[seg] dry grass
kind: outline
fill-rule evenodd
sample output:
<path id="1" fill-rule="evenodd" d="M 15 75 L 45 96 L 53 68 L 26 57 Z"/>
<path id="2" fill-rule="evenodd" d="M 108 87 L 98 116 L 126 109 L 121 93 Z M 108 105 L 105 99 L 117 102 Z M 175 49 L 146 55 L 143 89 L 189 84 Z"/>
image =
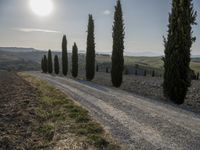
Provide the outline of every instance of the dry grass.
<path id="1" fill-rule="evenodd" d="M 66 137 L 65 135 L 70 135 L 73 140 L 69 140 L 75 143 L 65 143 L 71 146 L 67 148 L 74 149 L 91 149 L 112 150 L 121 149 L 105 132 L 101 125 L 92 120 L 88 113 L 89 112 L 76 104 L 64 94 L 55 88 L 49 85 L 45 82 L 37 79 L 34 77 L 24 73 L 19 73 L 23 78 L 34 86 L 38 89 L 39 102 L 39 106 L 35 108 L 35 112 L 39 120 L 39 124 L 35 125 L 36 132 L 41 136 L 44 142 L 42 145 L 45 147 L 46 144 L 51 147 Z M 77 148 L 72 148 L 75 144 Z"/>

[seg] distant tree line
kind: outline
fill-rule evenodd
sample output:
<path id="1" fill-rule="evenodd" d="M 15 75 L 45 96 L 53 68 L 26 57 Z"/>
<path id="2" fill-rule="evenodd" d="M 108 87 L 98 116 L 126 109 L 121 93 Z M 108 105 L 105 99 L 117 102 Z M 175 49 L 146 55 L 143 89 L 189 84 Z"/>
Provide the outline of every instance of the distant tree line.
<path id="1" fill-rule="evenodd" d="M 184 103 L 185 98 L 192 79 L 199 80 L 199 73 L 191 75 L 192 69 L 191 71 L 190 64 L 191 59 L 190 57 L 191 47 L 196 38 L 192 36 L 192 25 L 196 24 L 195 20 L 196 20 L 197 13 L 193 7 L 192 0 L 172 0 L 172 10 L 169 16 L 168 34 L 166 39 L 164 37 L 165 55 L 163 58 L 164 64 L 164 73 L 163 92 L 166 97 L 172 100 L 175 104 L 180 104 Z M 120 0 L 117 1 L 115 8 L 114 19 L 112 31 L 113 44 L 112 47 L 111 68 L 106 67 L 106 73 L 111 73 L 111 80 L 114 87 L 120 87 L 123 81 L 123 74 L 129 74 L 129 70 L 124 65 L 124 46 L 125 28 L 122 8 Z M 95 36 L 94 32 L 95 28 L 93 16 L 89 13 L 87 32 L 86 58 L 85 63 L 86 79 L 90 81 L 94 79 L 95 75 L 95 71 L 99 73 L 99 65 L 95 63 Z M 68 63 L 67 40 L 66 35 L 64 35 L 62 41 L 62 74 L 67 77 L 68 71 Z M 45 54 L 41 61 L 41 68 L 44 73 L 53 73 L 53 67 L 51 50 L 49 50 L 47 58 Z M 75 42 L 72 48 L 72 68 L 71 72 L 73 77 L 76 78 L 78 75 L 78 48 Z M 59 60 L 58 56 L 54 56 L 54 70 L 55 74 L 59 74 L 60 69 L 59 66 Z M 151 76 L 154 77 L 156 76 L 156 70 L 151 70 Z M 146 76 L 148 75 L 147 70 L 144 70 L 143 75 Z M 135 75 L 138 75 L 138 69 L 135 69 Z"/>

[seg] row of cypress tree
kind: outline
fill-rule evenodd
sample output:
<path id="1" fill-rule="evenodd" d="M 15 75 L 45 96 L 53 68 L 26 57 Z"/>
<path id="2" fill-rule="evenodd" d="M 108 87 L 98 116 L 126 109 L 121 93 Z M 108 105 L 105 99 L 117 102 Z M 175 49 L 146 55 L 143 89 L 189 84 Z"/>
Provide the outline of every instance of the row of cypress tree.
<path id="1" fill-rule="evenodd" d="M 172 10 L 169 16 L 169 20 L 168 31 L 167 39 L 164 38 L 165 51 L 165 55 L 163 59 L 164 63 L 164 75 L 163 92 L 166 97 L 172 100 L 175 104 L 183 104 L 188 90 L 191 84 L 191 73 L 192 71 L 190 67 L 191 55 L 191 48 L 193 43 L 196 39 L 192 34 L 192 26 L 197 24 L 196 21 L 197 13 L 194 9 L 193 5 L 192 0 L 172 0 Z M 113 41 L 112 64 L 112 68 L 111 72 L 112 82 L 114 86 L 119 87 L 123 80 L 124 59 L 123 55 L 124 45 L 124 32 L 123 15 L 120 0 L 118 0 L 115 9 L 114 21 L 113 32 Z"/>
<path id="2" fill-rule="evenodd" d="M 52 54 L 50 49 L 48 52 L 48 57 L 45 56 L 47 55 L 44 55 L 41 61 L 41 68 L 43 73 L 47 73 L 47 72 L 51 74 L 53 73 L 53 69 Z M 72 75 L 73 77 L 77 77 L 78 73 L 78 49 L 76 44 L 75 42 L 73 46 L 72 61 Z M 54 72 L 55 74 L 59 74 L 60 73 L 60 69 L 59 58 L 56 54 L 54 57 Z M 67 75 L 68 67 L 68 61 L 64 61 L 66 62 L 61 64 L 64 66 L 62 71 L 64 75 Z M 67 59 L 67 57 L 66 57 L 63 58 L 62 56 L 63 60 Z M 64 52 L 66 55 L 68 54 Z M 65 35 L 64 38 L 66 37 Z"/>
<path id="3" fill-rule="evenodd" d="M 164 65 L 164 78 L 163 89 L 165 97 L 166 97 L 178 104 L 182 104 L 186 96 L 188 89 L 191 84 L 191 73 L 190 62 L 191 60 L 190 55 L 192 43 L 195 41 L 195 37 L 192 36 L 192 25 L 196 24 L 195 20 L 196 20 L 197 13 L 194 9 L 192 2 L 192 0 L 172 0 L 172 10 L 169 16 L 168 34 L 166 40 L 164 37 L 165 52 L 165 56 L 163 57 Z M 124 24 L 122 8 L 120 0 L 117 0 L 117 5 L 116 3 L 115 9 L 113 29 L 112 37 L 113 37 L 112 59 L 111 79 L 114 87 L 120 87 L 122 83 L 123 79 L 124 61 L 124 54 L 123 56 L 124 49 L 124 39 L 125 35 L 124 28 Z M 92 80 L 95 75 L 95 46 L 94 25 L 94 21 L 92 15 L 89 15 L 88 28 L 86 59 L 86 76 L 87 80 Z M 63 74 L 67 76 L 68 68 L 67 45 L 66 35 L 65 37 L 64 35 L 62 45 L 62 60 Z M 72 48 L 75 49 L 72 55 L 72 61 L 77 62 L 77 47 L 76 45 Z M 51 66 L 50 62 L 51 58 L 48 54 L 48 59 L 43 58 L 42 62 L 48 62 L 48 72 L 51 72 Z M 77 76 L 78 63 L 72 63 L 72 68 L 77 68 L 71 72 L 76 76 Z M 43 65 L 44 73 L 46 70 L 46 65 Z"/>
<path id="4" fill-rule="evenodd" d="M 111 75 L 113 86 L 118 87 L 121 85 L 123 79 L 124 61 L 123 53 L 124 49 L 124 27 L 122 9 L 120 0 L 118 0 L 116 5 L 115 8 L 114 23 L 113 28 L 113 41 L 112 62 L 112 66 Z M 85 65 L 86 73 L 86 79 L 90 81 L 94 79 L 95 73 L 95 55 L 96 57 L 95 50 L 95 44 L 94 25 L 94 21 L 93 17 L 90 13 L 89 16 L 88 25 L 87 34 L 88 32 L 87 38 L 86 59 L 86 67 Z M 68 61 L 67 44 L 67 40 L 66 35 L 64 35 L 62 41 L 62 74 L 66 76 L 68 72 Z M 72 58 L 72 75 L 77 78 L 78 72 L 78 49 L 76 43 L 75 43 L 73 47 Z M 49 50 L 48 55 L 47 63 L 48 63 L 47 67 L 48 73 L 52 73 L 52 62 L 51 53 Z M 55 66 L 59 66 L 59 64 L 57 56 L 55 58 L 54 64 L 55 72 L 59 72 L 59 68 Z M 42 68 L 43 72 L 46 72 L 46 70 Z M 42 63 L 43 65 L 43 60 L 42 59 Z M 44 61 L 45 64 L 47 62 L 45 61 Z"/>
<path id="5" fill-rule="evenodd" d="M 115 8 L 114 22 L 113 29 L 113 41 L 112 62 L 112 68 L 111 75 L 113 86 L 118 87 L 121 85 L 123 79 L 124 61 L 123 53 L 124 49 L 124 30 L 123 15 L 122 11 L 121 2 L 122 1 L 118 0 L 116 5 Z M 86 59 L 86 67 L 85 65 L 86 72 L 86 79 L 90 81 L 94 79 L 95 73 L 95 55 L 96 57 L 95 50 L 95 44 L 94 25 L 94 21 L 93 17 L 90 13 L 89 15 L 88 24 L 87 34 L 88 32 L 87 38 Z M 66 36 L 63 37 L 62 48 L 62 56 L 63 74 L 67 75 L 68 68 L 67 51 L 67 43 Z M 73 48 L 72 57 L 72 74 L 73 76 L 77 76 L 78 68 L 78 55 L 76 43 Z"/>
<path id="6" fill-rule="evenodd" d="M 53 69 L 52 54 L 50 49 L 48 52 L 48 57 L 45 56 L 47 55 L 44 55 L 41 61 L 41 68 L 43 73 L 51 73 L 49 74 L 53 73 Z M 54 60 L 54 70 L 55 74 L 59 74 L 59 59 L 57 55 L 55 55 Z"/>
<path id="7" fill-rule="evenodd" d="M 68 59 L 67 44 L 67 40 L 66 35 L 64 35 L 62 41 L 62 72 L 64 76 L 67 76 L 68 72 Z M 72 48 L 72 76 L 76 78 L 78 75 L 78 48 L 76 44 L 75 42 Z"/>
<path id="8" fill-rule="evenodd" d="M 46 73 L 47 73 L 47 72 L 51 74 L 53 71 L 52 61 L 52 57 L 51 50 L 49 50 L 48 53 L 48 58 L 45 54 L 43 57 L 41 61 L 41 67 L 43 72 Z"/>

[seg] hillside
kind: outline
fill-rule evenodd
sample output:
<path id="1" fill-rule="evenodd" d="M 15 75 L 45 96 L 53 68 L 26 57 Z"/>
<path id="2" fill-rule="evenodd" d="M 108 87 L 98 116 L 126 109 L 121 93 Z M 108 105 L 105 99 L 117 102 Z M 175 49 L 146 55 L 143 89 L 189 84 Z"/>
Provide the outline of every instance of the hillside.
<path id="1" fill-rule="evenodd" d="M 160 57 L 149 57 L 145 56 L 139 57 L 129 56 L 125 56 L 125 65 L 131 66 L 129 65 L 132 65 L 133 66 L 137 64 L 140 66 L 148 69 L 149 68 L 154 69 L 163 70 L 163 63 L 161 55 Z M 200 57 L 193 57 L 191 63 L 191 68 L 196 72 L 200 72 Z M 110 63 L 111 61 L 111 57 L 108 55 L 97 55 L 96 59 L 98 63 Z"/>
<path id="2" fill-rule="evenodd" d="M 0 69 L 4 69 L 8 70 L 12 69 L 17 70 L 40 70 L 40 63 L 41 59 L 44 54 L 47 54 L 47 52 L 38 50 L 31 48 L 20 48 L 10 47 L 4 48 L 6 47 L 0 47 Z M 135 65 L 139 65 L 141 69 L 152 70 L 157 70 L 157 72 L 162 72 L 163 68 L 163 62 L 161 57 L 149 57 L 145 56 L 139 57 L 129 56 L 125 56 L 125 65 L 129 67 L 130 69 L 135 67 Z M 110 68 L 111 64 L 111 59 L 110 55 L 106 54 L 97 54 L 96 57 L 97 64 L 98 64 L 102 67 L 102 71 L 105 71 L 106 67 Z M 200 57 L 197 56 L 192 58 L 191 67 L 196 72 L 200 72 Z M 84 70 L 84 65 L 85 57 L 84 52 L 83 54 L 81 50 L 81 54 L 79 54 L 79 68 L 80 70 Z M 58 52 L 53 52 L 53 55 L 57 54 L 60 58 L 62 53 Z M 71 53 L 67 56 L 69 56 L 69 64 L 71 61 Z"/>

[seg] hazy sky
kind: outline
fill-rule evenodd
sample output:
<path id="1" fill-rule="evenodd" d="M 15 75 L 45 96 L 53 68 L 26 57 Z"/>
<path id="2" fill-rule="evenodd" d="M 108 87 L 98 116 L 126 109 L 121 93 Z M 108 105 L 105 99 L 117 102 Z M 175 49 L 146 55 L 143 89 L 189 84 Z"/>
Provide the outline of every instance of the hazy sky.
<path id="1" fill-rule="evenodd" d="M 43 17 L 36 15 L 31 9 L 30 4 L 30 0 L 0 0 L 0 46 L 32 47 L 39 49 L 46 49 L 61 50 L 61 43 L 62 35 L 66 33 L 68 40 L 68 49 L 71 49 L 73 42 L 77 42 L 79 49 L 85 50 L 86 46 L 87 27 L 88 15 L 89 13 L 93 14 L 95 21 L 96 51 L 109 52 L 112 50 L 112 30 L 114 7 L 116 0 L 53 0 L 53 11 L 49 16 Z M 161 54 L 163 53 L 163 41 L 162 36 L 166 34 L 168 21 L 168 14 L 171 8 L 171 0 L 122 0 L 125 24 L 126 28 L 125 49 L 126 52 L 140 53 L 141 52 L 151 52 Z M 194 35 L 197 36 L 197 40 L 192 49 L 192 54 L 200 54 L 200 0 L 194 0 L 195 9 L 197 10 L 199 15 L 197 19 L 199 25 L 194 27 Z"/>

